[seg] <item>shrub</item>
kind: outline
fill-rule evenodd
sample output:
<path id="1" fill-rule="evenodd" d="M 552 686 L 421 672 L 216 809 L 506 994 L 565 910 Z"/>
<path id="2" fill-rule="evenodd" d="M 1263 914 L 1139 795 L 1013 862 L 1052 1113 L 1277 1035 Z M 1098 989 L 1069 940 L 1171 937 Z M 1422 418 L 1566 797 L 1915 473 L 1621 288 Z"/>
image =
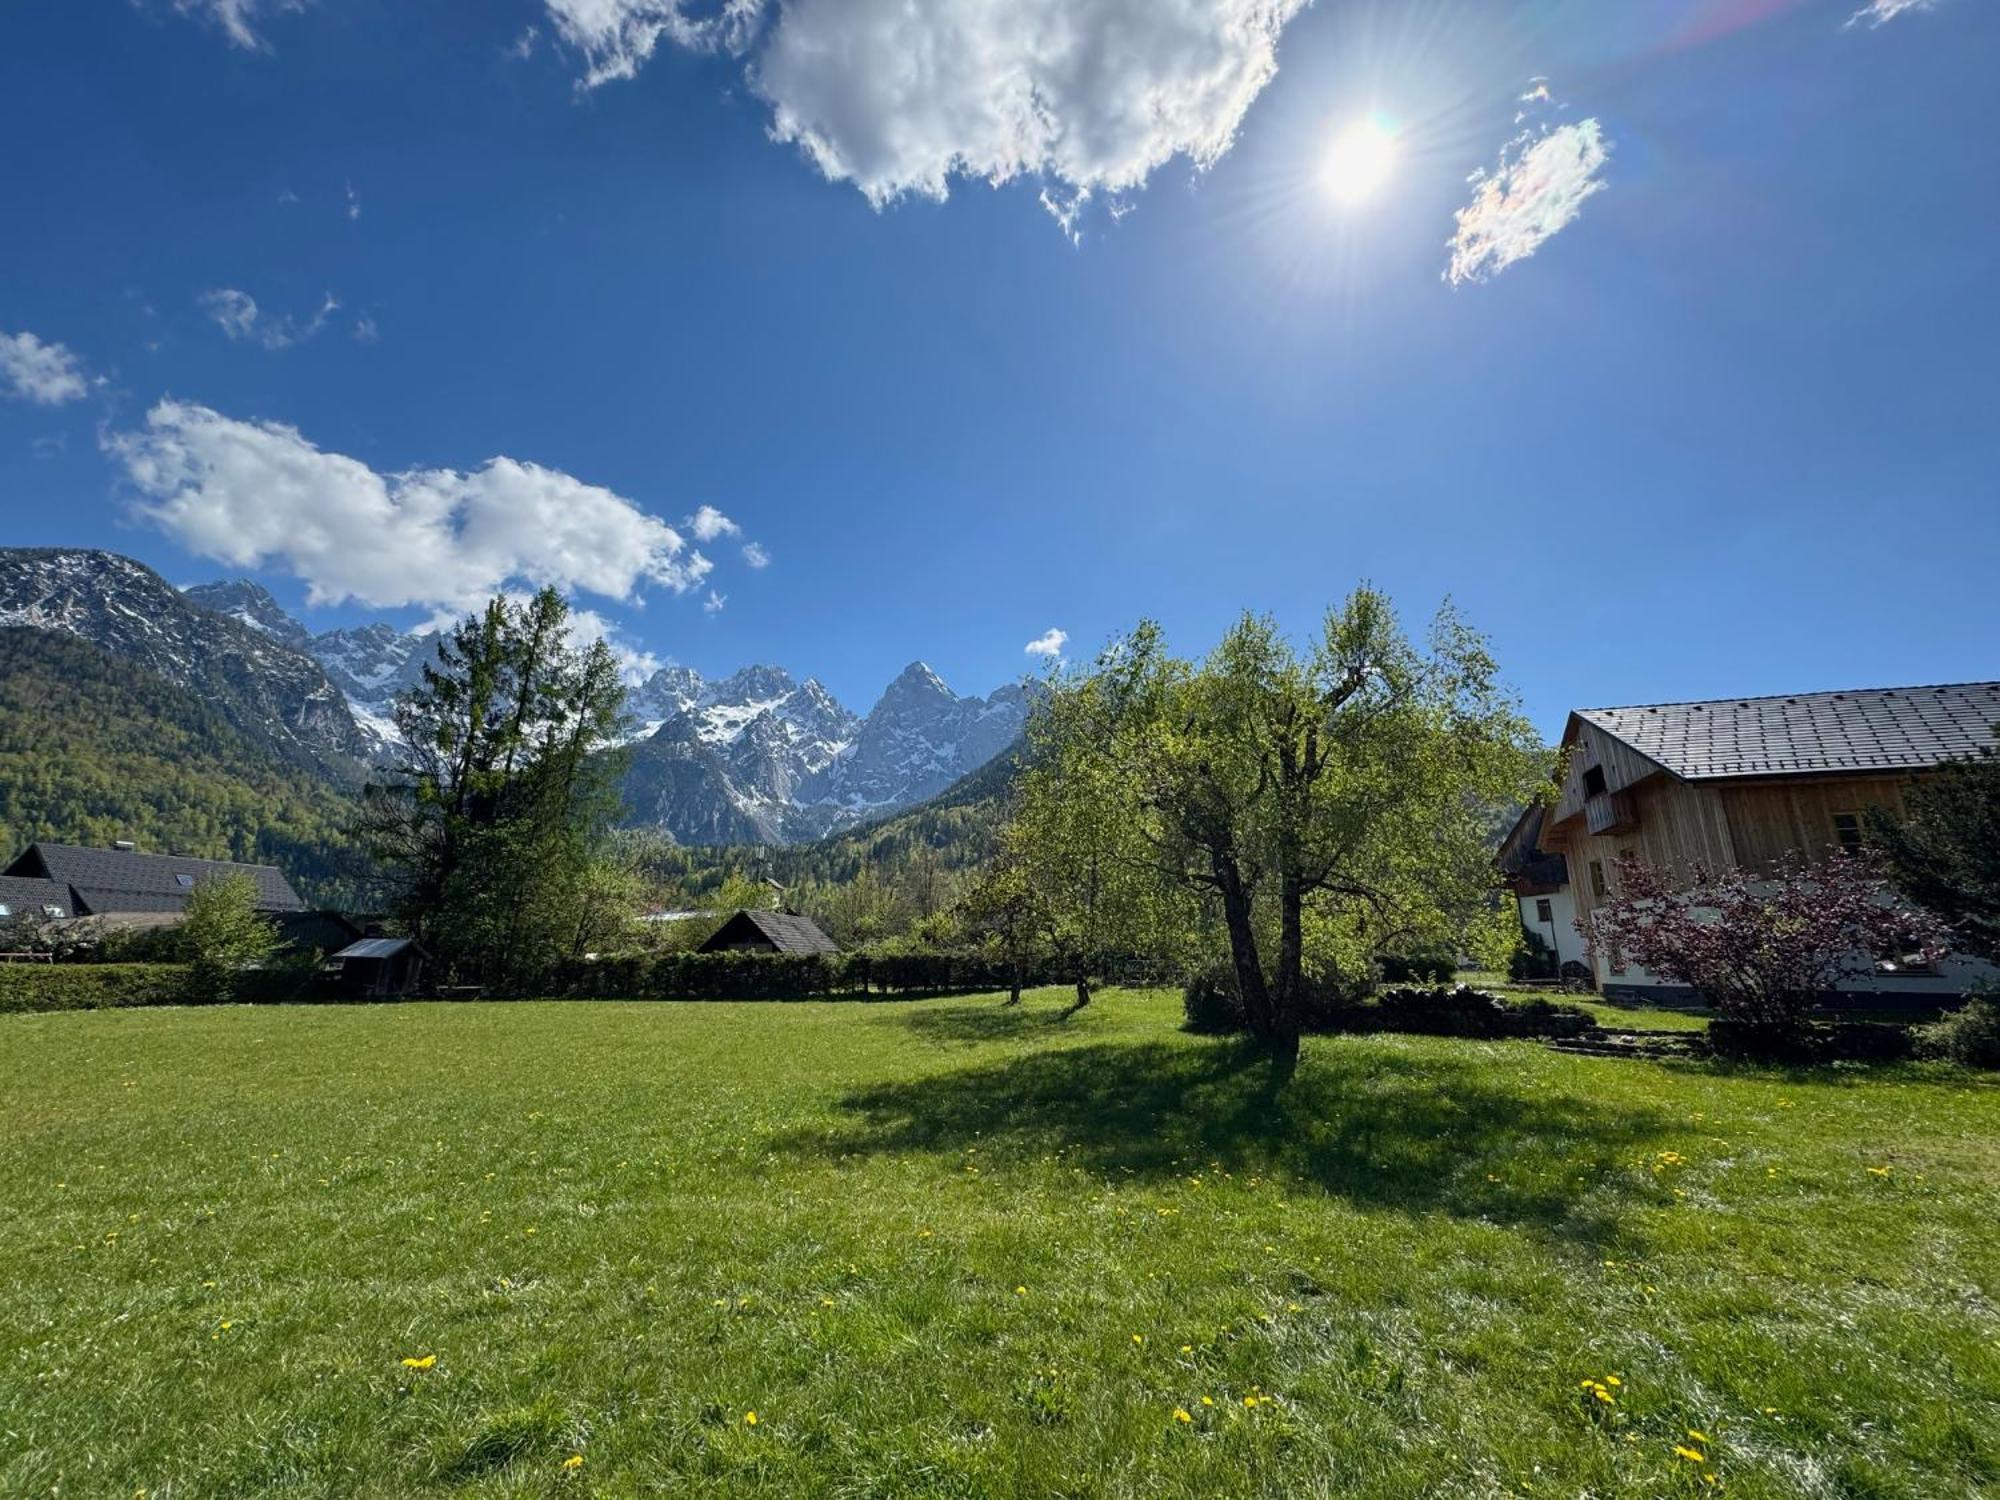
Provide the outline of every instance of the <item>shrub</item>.
<path id="1" fill-rule="evenodd" d="M 1915 1040 L 1920 1055 L 1952 1061 L 1968 1067 L 2000 1068 L 2000 1003 L 1992 994 L 1971 997 L 1961 1008 L 1930 1025 L 1917 1029 Z"/>
<path id="2" fill-rule="evenodd" d="M 187 999 L 188 973 L 186 966 L 162 964 L 70 964 L 0 964 L 0 1013 L 30 1013 L 182 1004 Z"/>
<path id="3" fill-rule="evenodd" d="M 1909 1058 L 1916 1049 L 1913 1029 L 1897 1024 L 1862 1022 L 1806 1024 L 1776 1024 L 1719 1017 L 1710 1022 L 1707 1042 L 1716 1056 L 1743 1061 L 1812 1064 L 1836 1062 L 1886 1062 Z"/>
<path id="4" fill-rule="evenodd" d="M 1382 983 L 1396 985 L 1423 983 L 1439 985 L 1449 984 L 1457 970 L 1456 960 L 1448 957 L 1383 955 L 1376 960 Z"/>
<path id="5" fill-rule="evenodd" d="M 1240 1033 L 1248 1029 L 1248 1021 L 1237 993 L 1233 976 L 1226 965 L 1215 964 L 1196 973 L 1187 980 L 1183 989 L 1184 1030 L 1200 1034 L 1219 1035 Z"/>
<path id="6" fill-rule="evenodd" d="M 1592 942 L 1607 944 L 1615 966 L 1629 961 L 1671 982 L 1686 984 L 1723 1017 L 1768 1031 L 1799 1030 L 1811 1009 L 1843 979 L 1872 973 L 1876 954 L 1930 961 L 1944 953 L 1949 930 L 1932 915 L 1898 900 L 1880 871 L 1866 855 L 1841 854 L 1811 865 L 1791 858 L 1769 875 L 1740 869 L 1712 872 L 1697 867 L 1683 886 L 1665 872 L 1628 855 L 1617 861 L 1617 889 L 1593 915 Z"/>

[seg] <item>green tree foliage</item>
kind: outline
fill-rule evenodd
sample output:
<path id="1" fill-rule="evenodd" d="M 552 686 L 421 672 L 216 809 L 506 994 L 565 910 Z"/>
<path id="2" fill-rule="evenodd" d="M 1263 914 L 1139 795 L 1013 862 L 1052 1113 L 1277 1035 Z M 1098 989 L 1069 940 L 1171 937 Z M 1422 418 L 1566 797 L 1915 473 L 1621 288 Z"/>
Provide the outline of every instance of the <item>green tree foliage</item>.
<path id="1" fill-rule="evenodd" d="M 456 977 L 503 985 L 526 982 L 558 958 L 586 951 L 620 924 L 635 886 L 625 875 L 602 867 L 606 833 L 616 813 L 617 757 L 603 753 L 615 736 L 624 698 L 615 663 L 604 642 L 579 647 L 570 637 L 568 606 L 552 588 L 523 603 L 499 597 L 451 631 L 420 685 L 400 699 L 394 712 L 405 754 L 392 776 L 369 789 L 359 833 L 383 870 L 394 911 Z"/>
<path id="2" fill-rule="evenodd" d="M 258 910 L 256 884 L 248 874 L 234 874 L 203 879 L 191 892 L 175 937 L 188 958 L 190 990 L 199 998 L 211 998 L 231 991 L 245 971 L 259 968 L 271 961 L 279 944 L 271 920 Z"/>
<path id="3" fill-rule="evenodd" d="M 128 838 L 146 849 L 279 866 L 308 900 L 325 905 L 350 905 L 360 892 L 357 852 L 345 833 L 354 808 L 352 790 L 286 762 L 230 725 L 220 713 L 187 691 L 87 642 L 46 630 L 0 629 L 0 840 L 10 855 L 35 839 L 103 846 Z"/>
<path id="4" fill-rule="evenodd" d="M 1193 902 L 1220 934 L 1249 1025 L 1287 1067 L 1296 1057 L 1313 969 L 1351 972 L 1377 952 L 1459 946 L 1496 923 L 1489 835 L 1493 806 L 1534 796 L 1548 768 L 1534 734 L 1504 690 L 1485 642 L 1447 608 L 1420 647 L 1404 634 L 1385 595 L 1364 587 L 1328 613 L 1315 640 L 1299 651 L 1265 618 L 1245 615 L 1203 662 L 1174 657 L 1151 622 L 1106 652 L 1092 671 L 1056 680 L 1033 728 L 1034 746 L 1015 827 L 1035 880 L 1081 945 L 1174 933 Z"/>
<path id="5" fill-rule="evenodd" d="M 1949 764 L 1931 776 L 1911 783 L 1904 794 L 1906 815 L 1900 819 L 1878 808 L 1868 814 L 1868 838 L 1880 851 L 1899 890 L 1952 924 L 1960 948 L 2000 963 L 2000 752 L 1988 747 L 1974 757 Z"/>

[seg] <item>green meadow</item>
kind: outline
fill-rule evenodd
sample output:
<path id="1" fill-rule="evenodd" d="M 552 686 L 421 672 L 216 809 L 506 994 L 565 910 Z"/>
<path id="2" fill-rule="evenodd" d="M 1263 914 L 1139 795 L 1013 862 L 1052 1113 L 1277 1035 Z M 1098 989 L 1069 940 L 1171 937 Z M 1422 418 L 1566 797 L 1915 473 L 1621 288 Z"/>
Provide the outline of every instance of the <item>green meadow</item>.
<path id="1" fill-rule="evenodd" d="M 1067 1021 L 1052 990 L 1011 1011 L 992 997 L 900 1004 L 541 1003 L 128 1011 L 0 1018 L 0 1495 L 132 1497 L 675 1494 L 801 1496 L 1976 1496 L 2000 1491 L 2000 1086 L 1952 1069 L 1778 1071 L 1564 1056 L 1537 1045 L 1397 1037 L 1314 1038 L 1284 1091 L 1239 1043 L 1180 1034 L 1177 995 L 1113 990 Z"/>

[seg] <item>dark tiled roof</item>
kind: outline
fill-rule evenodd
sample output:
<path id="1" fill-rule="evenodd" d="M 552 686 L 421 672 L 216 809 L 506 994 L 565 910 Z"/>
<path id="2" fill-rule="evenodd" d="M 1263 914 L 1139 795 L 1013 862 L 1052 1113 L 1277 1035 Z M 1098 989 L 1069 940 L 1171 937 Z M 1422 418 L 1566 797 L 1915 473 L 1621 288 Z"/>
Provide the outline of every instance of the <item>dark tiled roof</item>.
<path id="1" fill-rule="evenodd" d="M 810 918 L 796 913 L 755 910 L 744 910 L 736 913 L 702 946 L 705 952 L 733 946 L 749 937 L 742 929 L 746 923 L 769 942 L 777 951 L 790 954 L 837 953 L 839 949 Z"/>
<path id="2" fill-rule="evenodd" d="M 38 919 L 46 916 L 45 907 L 57 906 L 64 917 L 73 915 L 71 893 L 66 886 L 54 881 L 32 878 L 0 876 L 0 907 L 4 907 L 10 917 L 30 916 Z"/>
<path id="3" fill-rule="evenodd" d="M 1890 772 L 1924 769 L 1995 745 L 1994 726 L 2000 723 L 2000 681 L 1581 710 L 1577 716 L 1627 743 L 1678 776 L 1688 780 L 1792 774 Z"/>
<path id="4" fill-rule="evenodd" d="M 249 876 L 256 885 L 259 909 L 267 911 L 295 911 L 304 909 L 305 904 L 277 868 L 116 849 L 97 849 L 36 842 L 8 868 L 7 874 L 42 876 L 73 889 L 80 903 L 91 913 L 142 912 L 170 912 L 182 909 L 194 886 L 209 878 L 241 874 Z"/>

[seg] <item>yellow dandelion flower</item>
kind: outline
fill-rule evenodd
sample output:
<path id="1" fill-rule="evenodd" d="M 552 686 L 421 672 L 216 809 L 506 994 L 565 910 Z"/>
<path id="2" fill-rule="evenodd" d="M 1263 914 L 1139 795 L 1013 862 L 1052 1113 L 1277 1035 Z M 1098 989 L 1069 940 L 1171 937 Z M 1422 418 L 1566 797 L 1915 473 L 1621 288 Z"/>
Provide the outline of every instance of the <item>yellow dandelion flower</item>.
<path id="1" fill-rule="evenodd" d="M 1247 1408 L 1253 1408 L 1257 1406 L 1258 1400 L 1255 1395 L 1243 1397 L 1243 1405 Z"/>
<path id="2" fill-rule="evenodd" d="M 1692 1428 L 1686 1430 L 1686 1436 L 1693 1441 L 1704 1444 L 1712 1441 L 1706 1434 Z"/>
<path id="3" fill-rule="evenodd" d="M 1866 1169 L 1871 1175 L 1885 1178 L 1891 1175 L 1892 1168 L 1888 1166 L 1871 1166 Z"/>
<path id="4" fill-rule="evenodd" d="M 1702 1452 L 1680 1445 L 1676 1445 L 1673 1451 L 1676 1456 L 1686 1461 L 1696 1463 L 1706 1463 L 1706 1456 Z"/>
<path id="5" fill-rule="evenodd" d="M 1208 1395 L 1203 1395 L 1200 1399 L 1200 1403 L 1206 1407 L 1213 1407 L 1215 1403 L 1213 1397 Z"/>
<path id="6" fill-rule="evenodd" d="M 1178 1407 L 1174 1409 L 1173 1416 L 1176 1421 L 1183 1423 L 1192 1423 L 1193 1419 L 1192 1415 L 1185 1409 Z"/>
<path id="7" fill-rule="evenodd" d="M 1132 1342 L 1136 1345 L 1143 1345 L 1144 1341 L 1143 1334 L 1135 1333 L 1131 1335 Z"/>
<path id="8" fill-rule="evenodd" d="M 565 1470 L 573 1471 L 582 1467 L 585 1462 L 584 1456 L 579 1453 L 571 1455 L 562 1462 L 561 1467 Z"/>
<path id="9" fill-rule="evenodd" d="M 1015 1294 L 1023 1296 L 1027 1294 L 1027 1288 L 1023 1285 L 1018 1285 L 1014 1290 Z"/>
<path id="10" fill-rule="evenodd" d="M 406 1357 L 401 1360 L 402 1367 L 420 1371 L 432 1369 L 437 1364 L 437 1357 L 434 1353 L 419 1357 Z"/>
<path id="11" fill-rule="evenodd" d="M 745 1425 L 754 1426 L 758 1424 L 758 1414 L 754 1411 L 749 1411 L 745 1413 L 744 1420 Z"/>

